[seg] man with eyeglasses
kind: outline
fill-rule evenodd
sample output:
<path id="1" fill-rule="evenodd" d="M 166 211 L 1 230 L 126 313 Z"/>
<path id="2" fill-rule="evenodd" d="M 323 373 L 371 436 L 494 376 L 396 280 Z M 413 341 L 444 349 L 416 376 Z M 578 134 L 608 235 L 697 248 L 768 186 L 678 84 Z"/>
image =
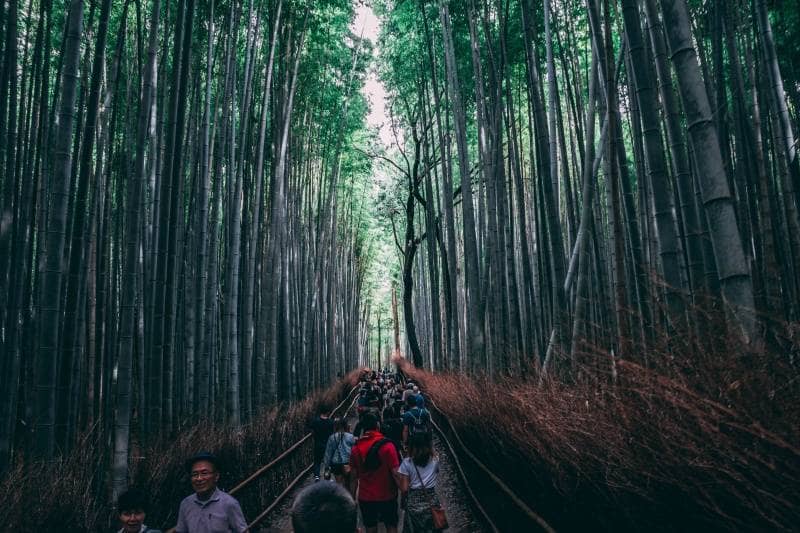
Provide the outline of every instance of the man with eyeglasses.
<path id="1" fill-rule="evenodd" d="M 217 488 L 219 477 L 218 460 L 213 454 L 206 452 L 200 452 L 187 461 L 191 478 L 191 482 L 194 493 L 183 500 L 180 505 L 176 533 L 207 533 L 230 532 L 240 533 L 247 530 L 247 525 L 238 501 L 233 497 Z"/>

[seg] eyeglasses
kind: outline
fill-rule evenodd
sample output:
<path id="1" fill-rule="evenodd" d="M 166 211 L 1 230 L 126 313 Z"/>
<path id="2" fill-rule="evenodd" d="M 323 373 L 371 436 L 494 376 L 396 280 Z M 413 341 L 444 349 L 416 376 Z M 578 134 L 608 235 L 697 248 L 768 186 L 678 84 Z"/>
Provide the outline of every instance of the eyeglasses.
<path id="1" fill-rule="evenodd" d="M 206 478 L 211 476 L 217 472 L 212 471 L 204 470 L 202 471 L 195 471 L 191 472 L 191 477 L 192 479 L 201 478 Z"/>

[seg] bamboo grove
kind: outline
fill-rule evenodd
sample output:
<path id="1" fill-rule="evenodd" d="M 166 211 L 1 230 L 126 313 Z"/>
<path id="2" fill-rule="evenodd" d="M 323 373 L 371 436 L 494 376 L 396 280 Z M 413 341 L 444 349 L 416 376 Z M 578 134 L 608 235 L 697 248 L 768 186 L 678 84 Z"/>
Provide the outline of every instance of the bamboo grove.
<path id="1" fill-rule="evenodd" d="M 368 142 L 363 120 L 367 104 L 360 91 L 371 47 L 348 29 L 354 10 L 348 2 L 178 0 L 62 2 L 13 0 L 3 4 L 2 41 L 2 225 L 0 244 L 3 397 L 0 454 L 4 466 L 14 457 L 48 458 L 71 451 L 78 437 L 90 430 L 103 448 L 113 449 L 114 487 L 125 488 L 130 443 L 149 444 L 200 418 L 241 425 L 266 403 L 299 398 L 357 364 L 362 336 L 361 291 L 371 246 L 364 240 L 371 220 L 363 191 L 371 162 L 348 147 Z"/>
<path id="2" fill-rule="evenodd" d="M 409 351 L 417 365 L 573 379 L 585 372 L 613 377 L 615 358 L 651 365 L 674 348 L 704 350 L 715 334 L 741 339 L 747 350 L 791 358 L 786 326 L 798 319 L 798 167 L 796 139 L 798 88 L 792 56 L 798 5 L 783 1 L 770 13 L 764 0 L 546 0 L 446 1 L 399 0 L 378 2 L 386 20 L 380 45 L 382 76 L 391 93 L 393 122 L 403 133 L 398 155 L 386 166 L 398 177 L 391 202 L 398 254 L 402 260 L 403 306 Z M 771 26 L 776 19 L 783 33 L 777 40 Z"/>
<path id="3" fill-rule="evenodd" d="M 384 26 L 376 44 L 349 29 L 358 3 L 336 0 L 4 0 L 0 9 L 0 472 L 12 461 L 68 454 L 87 433 L 110 452 L 97 469 L 111 471 L 114 492 L 125 488 L 132 450 L 170 437 L 201 418 L 240 427 L 267 403 L 296 400 L 358 365 L 378 360 L 388 337 L 384 302 L 374 301 L 376 251 L 384 241 L 396 247 L 398 294 L 392 294 L 393 343 L 423 368 L 565 380 L 612 375 L 618 358 L 656 367 L 670 350 L 704 350 L 711 330 L 741 340 L 751 351 L 791 359 L 791 332 L 800 312 L 800 172 L 795 131 L 800 103 L 800 73 L 796 64 L 800 8 L 795 2 L 756 0 L 374 0 L 371 4 Z M 370 106 L 362 92 L 369 68 L 377 68 L 387 89 L 395 146 L 383 148 L 365 121 Z M 378 168 L 394 177 L 387 191 L 375 192 Z"/>

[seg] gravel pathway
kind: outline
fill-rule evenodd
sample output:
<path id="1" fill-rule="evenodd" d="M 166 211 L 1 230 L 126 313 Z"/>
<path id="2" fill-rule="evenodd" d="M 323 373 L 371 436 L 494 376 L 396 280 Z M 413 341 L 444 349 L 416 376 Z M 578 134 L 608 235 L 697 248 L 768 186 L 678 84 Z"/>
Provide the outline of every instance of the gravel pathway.
<path id="1" fill-rule="evenodd" d="M 434 433 L 434 445 L 440 460 L 440 470 L 437 485 L 437 492 L 446 510 L 450 527 L 447 531 L 463 533 L 482 533 L 489 531 L 479 519 L 479 513 L 474 509 L 448 449 L 440 440 L 438 435 Z"/>
<path id="2" fill-rule="evenodd" d="M 439 456 L 441 464 L 437 487 L 437 492 L 447 512 L 450 528 L 446 531 L 456 533 L 483 533 L 488 530 L 479 520 L 477 512 L 473 510 L 471 503 L 464 489 L 463 484 L 447 448 L 439 439 L 438 435 L 434 435 L 434 443 L 435 449 Z M 264 533 L 287 533 L 292 531 L 290 519 L 290 510 L 293 499 L 302 489 L 313 483 L 313 476 L 309 475 L 281 503 L 262 524 L 262 528 L 257 531 Z M 401 509 L 399 531 L 402 532 L 402 511 Z M 381 524 L 378 531 L 382 533 L 386 531 Z M 359 528 L 363 527 L 359 512 Z"/>

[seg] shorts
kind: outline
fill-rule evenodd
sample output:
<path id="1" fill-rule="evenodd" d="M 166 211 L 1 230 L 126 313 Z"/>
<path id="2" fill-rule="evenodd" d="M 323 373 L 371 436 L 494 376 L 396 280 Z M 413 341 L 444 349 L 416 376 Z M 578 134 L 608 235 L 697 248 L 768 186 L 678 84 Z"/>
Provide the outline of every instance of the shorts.
<path id="1" fill-rule="evenodd" d="M 359 501 L 364 526 L 369 528 L 376 527 L 379 522 L 383 522 L 385 526 L 392 527 L 398 525 L 398 507 L 396 498 L 388 501 Z"/>

